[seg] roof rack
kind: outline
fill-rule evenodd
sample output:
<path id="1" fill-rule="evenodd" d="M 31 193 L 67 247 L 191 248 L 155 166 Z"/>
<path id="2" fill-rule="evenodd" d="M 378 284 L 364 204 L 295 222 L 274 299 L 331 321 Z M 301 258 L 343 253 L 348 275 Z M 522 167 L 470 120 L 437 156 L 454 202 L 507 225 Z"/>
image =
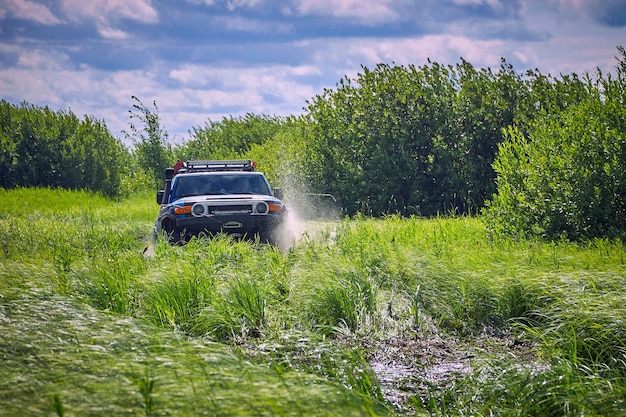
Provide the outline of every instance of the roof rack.
<path id="1" fill-rule="evenodd" d="M 192 160 L 186 162 L 183 168 L 178 172 L 196 172 L 219 171 L 255 171 L 256 163 L 251 160 Z"/>

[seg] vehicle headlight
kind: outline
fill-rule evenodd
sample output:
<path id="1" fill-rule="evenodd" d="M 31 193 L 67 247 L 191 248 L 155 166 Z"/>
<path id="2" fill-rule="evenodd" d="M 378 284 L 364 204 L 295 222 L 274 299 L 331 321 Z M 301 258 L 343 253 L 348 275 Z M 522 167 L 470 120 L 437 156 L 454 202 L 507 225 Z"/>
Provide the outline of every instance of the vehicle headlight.
<path id="1" fill-rule="evenodd" d="M 194 215 L 199 216 L 203 214 L 205 209 L 204 210 L 204 206 L 200 204 L 195 204 L 197 205 L 194 205 L 192 210 Z"/>
<path id="2" fill-rule="evenodd" d="M 264 214 L 268 212 L 268 207 L 267 203 L 263 202 L 258 202 L 255 207 L 255 211 L 260 214 Z"/>

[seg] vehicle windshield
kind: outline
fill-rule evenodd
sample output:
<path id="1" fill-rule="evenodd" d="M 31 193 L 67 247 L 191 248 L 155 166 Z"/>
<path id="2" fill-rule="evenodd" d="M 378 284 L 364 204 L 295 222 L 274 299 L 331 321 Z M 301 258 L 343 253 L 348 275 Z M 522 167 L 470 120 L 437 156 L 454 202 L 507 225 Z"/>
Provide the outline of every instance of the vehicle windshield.
<path id="1" fill-rule="evenodd" d="M 182 175 L 176 179 L 173 195 L 174 200 L 187 196 L 206 195 L 239 194 L 252 194 L 271 195 L 271 192 L 266 181 L 262 175 L 250 174 L 215 174 L 211 175 Z"/>

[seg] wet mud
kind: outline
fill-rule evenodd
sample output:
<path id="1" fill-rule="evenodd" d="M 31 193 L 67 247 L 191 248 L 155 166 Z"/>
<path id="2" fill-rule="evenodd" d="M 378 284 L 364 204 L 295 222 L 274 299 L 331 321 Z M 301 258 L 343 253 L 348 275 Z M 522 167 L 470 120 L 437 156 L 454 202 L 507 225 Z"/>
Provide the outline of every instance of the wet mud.
<path id="1" fill-rule="evenodd" d="M 521 341 L 512 336 L 481 335 L 469 338 L 445 338 L 435 335 L 416 335 L 409 337 L 393 337 L 383 341 L 363 340 L 362 344 L 369 353 L 367 359 L 377 377 L 385 400 L 402 414 L 411 415 L 415 413 L 415 404 L 428 404 L 428 398 L 435 392 L 443 390 L 474 372 L 480 366 L 484 366 L 490 358 L 517 357 L 523 362 L 532 362 L 536 360 L 535 349 L 530 343 Z"/>

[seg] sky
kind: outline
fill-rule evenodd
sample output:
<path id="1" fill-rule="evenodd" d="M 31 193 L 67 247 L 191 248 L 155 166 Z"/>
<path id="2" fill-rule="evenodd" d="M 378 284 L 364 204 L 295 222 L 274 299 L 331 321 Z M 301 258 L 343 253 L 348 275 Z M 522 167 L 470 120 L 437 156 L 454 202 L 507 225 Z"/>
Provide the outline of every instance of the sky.
<path id="1" fill-rule="evenodd" d="M 428 64 L 428 59 L 446 65 L 459 63 L 462 58 L 479 68 L 499 68 L 502 57 L 519 72 L 537 68 L 544 74 L 594 73 L 598 67 L 605 73 L 615 69 L 618 46 L 626 46 L 626 0 L 170 0 L 0 0 L 0 99 L 16 105 L 22 102 L 71 112 L 83 119 L 86 115 L 104 121 L 112 134 L 131 146 L 124 133 L 128 131 L 134 95 L 151 110 L 157 105 L 161 123 L 173 144 L 188 140 L 191 130 L 228 117 L 239 117 L 248 113 L 281 116 L 303 114 L 308 101 L 328 88 L 335 88 L 341 77 L 355 77 L 364 67 L 373 68 L 379 63 L 420 66 Z"/>

